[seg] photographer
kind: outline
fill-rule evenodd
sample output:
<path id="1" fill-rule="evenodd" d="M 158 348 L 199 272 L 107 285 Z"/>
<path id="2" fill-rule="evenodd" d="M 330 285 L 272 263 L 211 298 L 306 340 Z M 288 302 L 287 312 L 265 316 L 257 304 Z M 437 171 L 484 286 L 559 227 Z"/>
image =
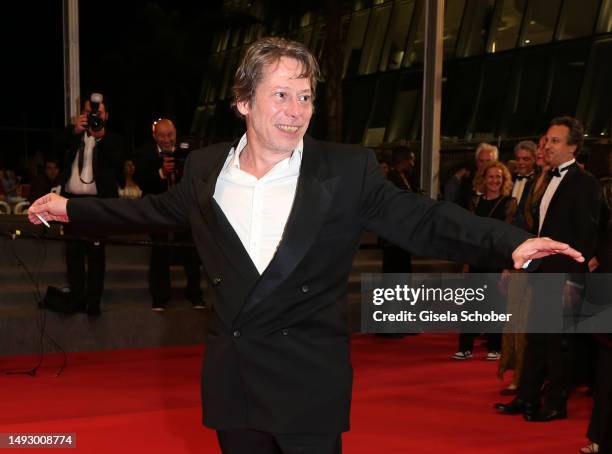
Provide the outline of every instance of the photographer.
<path id="1" fill-rule="evenodd" d="M 190 145 L 182 142 L 178 148 L 176 144 L 176 129 L 172 121 L 168 119 L 159 119 L 152 124 L 152 140 L 139 148 L 135 155 L 136 174 L 134 178 L 142 190 L 144 195 L 151 194 L 159 194 L 167 191 L 171 187 L 178 183 L 182 175 L 183 165 Z M 185 298 L 190 301 L 195 309 L 204 309 L 200 284 L 201 277 L 200 262 L 194 247 L 171 248 L 166 246 L 153 245 L 151 249 L 151 253 L 148 278 L 153 311 L 163 311 L 170 298 L 171 289 L 170 272 L 171 254 L 173 250 L 178 252 L 184 267 L 187 279 L 187 286 L 185 292 Z M 152 242 L 166 243 L 172 240 L 167 234 L 151 234 Z M 190 232 L 181 234 L 174 234 L 174 240 L 181 242 L 191 242 L 192 238 Z"/>
<path id="2" fill-rule="evenodd" d="M 111 198 L 117 197 L 117 179 L 123 158 L 122 141 L 118 136 L 107 131 L 108 112 L 102 94 L 94 93 L 83 103 L 81 115 L 77 117 L 74 125 L 70 125 L 65 132 L 62 142 L 65 152 L 64 168 L 61 194 L 68 198 L 90 197 Z M 105 263 L 105 245 L 103 241 L 91 239 L 92 240 L 74 240 L 66 242 L 66 252 L 67 272 L 73 311 L 86 311 L 89 316 L 100 316 L 100 303 L 104 287 Z M 66 229 L 67 233 L 80 236 L 87 232 Z"/>

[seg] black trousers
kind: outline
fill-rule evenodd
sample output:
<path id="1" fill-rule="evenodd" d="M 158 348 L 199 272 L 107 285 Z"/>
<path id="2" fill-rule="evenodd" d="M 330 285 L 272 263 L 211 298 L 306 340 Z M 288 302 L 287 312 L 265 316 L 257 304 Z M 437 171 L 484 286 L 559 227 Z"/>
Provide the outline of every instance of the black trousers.
<path id="1" fill-rule="evenodd" d="M 565 409 L 570 388 L 572 383 L 573 369 L 575 357 L 575 340 L 572 335 L 560 334 L 553 334 L 531 333 L 526 336 L 527 343 L 524 355 L 524 365 L 518 389 L 518 397 L 526 401 L 540 404 L 540 391 L 544 382 L 549 380 L 542 404 L 547 408 L 558 410 Z"/>
<path id="2" fill-rule="evenodd" d="M 148 277 L 148 284 L 150 293 L 153 301 L 153 305 L 165 305 L 170 298 L 171 287 L 170 272 L 170 267 L 174 251 L 179 256 L 183 265 L 187 279 L 187 286 L 185 292 L 185 298 L 194 303 L 199 303 L 202 299 L 202 294 L 200 285 L 201 279 L 200 260 L 194 247 L 152 246 L 151 251 L 150 263 Z M 152 242 L 159 242 L 168 243 L 172 238 L 168 235 L 163 234 L 159 235 L 151 235 Z M 178 242 L 191 242 L 191 236 L 188 232 L 187 234 L 174 234 L 174 240 Z"/>
<path id="3" fill-rule="evenodd" d="M 102 295 L 104 288 L 105 266 L 105 243 L 101 241 L 87 240 L 74 240 L 66 242 L 66 257 L 68 282 L 73 296 L 77 302 L 77 305 L 83 308 L 98 308 L 100 304 Z"/>
<path id="4" fill-rule="evenodd" d="M 463 352 L 468 351 L 474 352 L 474 340 L 480 335 L 477 333 L 461 333 L 459 336 L 459 351 Z M 487 342 L 487 350 L 490 352 L 501 352 L 501 343 L 502 335 L 499 333 L 486 333 L 485 335 Z"/>
<path id="5" fill-rule="evenodd" d="M 612 424 L 612 381 L 610 378 L 612 374 L 612 349 L 600 345 L 599 350 L 599 355 L 594 385 L 593 404 L 592 412 L 587 434 L 588 439 L 599 444 L 603 444 Z"/>
<path id="6" fill-rule="evenodd" d="M 231 429 L 217 431 L 217 437 L 223 454 L 337 454 L 341 454 L 341 434 L 276 434 L 246 429 Z"/>

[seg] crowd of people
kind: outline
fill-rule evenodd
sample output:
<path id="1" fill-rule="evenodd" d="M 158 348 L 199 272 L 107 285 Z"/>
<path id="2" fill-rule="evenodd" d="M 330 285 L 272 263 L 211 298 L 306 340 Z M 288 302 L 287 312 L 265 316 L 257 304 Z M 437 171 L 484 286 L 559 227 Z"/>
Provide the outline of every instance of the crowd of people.
<path id="1" fill-rule="evenodd" d="M 553 119 L 548 130 L 541 135 L 537 144 L 529 140 L 520 141 L 515 145 L 513 158 L 505 163 L 500 162 L 498 147 L 482 142 L 476 149 L 473 163 L 461 164 L 444 185 L 443 199 L 462 206 L 479 216 L 494 218 L 525 230 L 537 236 L 548 236 L 565 241 L 581 250 L 588 260 L 583 266 L 554 259 L 543 261 L 536 273 L 574 273 L 564 287 L 563 301 L 577 297 L 583 287 L 579 273 L 611 273 L 610 220 L 610 178 L 604 178 L 601 184 L 589 173 L 584 170 L 585 157 L 582 153 L 583 131 L 579 122 L 570 116 Z M 463 271 L 474 273 L 499 273 L 499 282 L 492 287 L 505 300 L 508 312 L 513 314 L 513 323 L 499 332 L 484 333 L 487 350 L 484 360 L 499 360 L 498 375 L 502 379 L 506 370 L 513 370 L 512 382 L 499 394 L 514 397 L 512 401 L 493 405 L 500 414 L 522 415 L 526 421 L 547 422 L 567 417 L 567 401 L 573 389 L 580 385 L 587 385 L 594 396 L 594 406 L 587 436 L 590 442 L 579 450 L 584 454 L 597 453 L 612 419 L 610 414 L 612 339 L 610 335 L 593 335 L 542 334 L 529 332 L 530 320 L 543 299 L 536 289 L 529 285 L 526 272 L 489 267 L 478 268 L 466 265 Z M 456 360 L 473 359 L 477 333 L 466 332 L 459 335 L 458 350 L 451 357 Z M 402 174 L 401 182 L 412 176 L 414 166 L 397 166 L 395 159 L 391 164 L 382 162 L 383 170 L 396 185 L 397 173 Z M 404 256 L 404 264 L 394 264 L 394 272 L 408 272 L 410 256 Z M 404 149 L 397 155 L 408 153 Z"/>
<path id="2" fill-rule="evenodd" d="M 416 156 L 405 150 L 397 153 L 388 174 L 393 184 L 384 180 L 373 153 L 360 147 L 318 141 L 305 135 L 314 110 L 314 98 L 320 74 L 317 60 L 303 44 L 275 36 L 256 40 L 243 55 L 233 82 L 233 107 L 245 122 L 246 132 L 237 142 L 216 144 L 192 155 L 182 180 L 170 190 L 137 200 L 100 200 L 118 195 L 117 184 L 106 186 L 102 178 L 121 162 L 111 163 L 113 141 L 91 127 L 92 102 L 85 102 L 84 115 L 68 133 L 70 144 L 62 195 L 45 195 L 31 206 L 27 217 L 34 225 L 46 220 L 62 222 L 78 231 L 111 233 L 164 231 L 189 226 L 214 295 L 208 326 L 202 381 L 203 424 L 216 430 L 221 449 L 226 454 L 252 452 L 254 445 L 260 453 L 292 452 L 340 454 L 342 433 L 349 429 L 352 375 L 346 314 L 337 303 L 346 301 L 348 279 L 358 242 L 366 229 L 413 253 L 486 266 L 488 262 L 550 273 L 587 272 L 585 260 L 597 256 L 601 269 L 605 260 L 597 255 L 602 192 L 597 180 L 574 163 L 583 141 L 582 127 L 574 118 L 555 118 L 540 143 L 546 171 L 511 182 L 510 171 L 500 163 L 494 146 L 481 146 L 476 154 L 477 168 L 472 179 L 465 170 L 454 174 L 456 201 L 465 201 L 478 217 L 451 203 L 438 202 L 417 195 L 411 174 Z M 504 414 L 523 414 L 526 420 L 542 422 L 565 418 L 576 348 L 572 336 L 527 334 L 523 351 L 523 366 L 513 401 L 496 406 Z M 125 177 L 147 192 L 138 176 L 141 171 L 166 187 L 177 182 L 177 160 L 168 156 L 165 139 L 173 134 L 170 122 L 164 121 L 153 124 L 153 164 L 148 167 L 134 154 L 134 174 Z M 597 452 L 609 419 L 607 399 L 598 399 L 595 406 L 590 443 L 583 449 Z M 569 279 L 563 287 L 564 298 L 571 302 L 581 283 Z M 525 177 L 535 156 L 517 159 L 516 169 Z M 471 339 L 463 338 L 460 350 L 468 360 Z M 85 294 L 86 310 L 95 314 L 96 303 Z M 99 99 L 96 106 L 103 122 L 108 115 Z M 598 373 L 605 388 L 609 371 L 599 369 Z M 507 223 L 527 222 L 523 231 Z M 516 219 L 523 205 L 525 220 Z M 497 360 L 500 346 L 490 351 Z M 511 340 L 517 352 L 521 343 Z M 506 351 L 502 336 L 501 357 Z M 532 144 L 522 147 L 531 154 Z M 610 393 L 600 387 L 594 393 Z"/>
<path id="3" fill-rule="evenodd" d="M 29 172 L 23 178 L 17 177 L 12 170 L 0 169 L 0 201 L 30 203 L 51 192 L 73 199 L 86 197 L 138 199 L 148 194 L 160 194 L 180 181 L 187 142 L 177 142 L 177 126 L 169 119 L 160 119 L 152 123 L 151 138 L 134 150 L 127 149 L 121 136 L 109 130 L 107 104 L 101 94 L 95 93 L 83 101 L 80 115 L 55 140 L 55 151 L 36 161 L 37 171 Z M 100 307 L 104 289 L 105 269 L 105 242 L 103 237 L 88 238 L 68 225 L 64 230 L 66 237 L 66 259 L 68 287 L 60 294 L 64 300 L 59 308 L 64 312 L 84 312 L 93 317 L 101 316 Z M 183 262 L 187 277 L 186 299 L 190 301 L 195 309 L 202 309 L 206 306 L 202 297 L 200 263 L 193 247 L 172 247 L 173 243 L 192 243 L 189 232 L 172 235 L 151 235 L 152 246 L 148 277 L 153 311 L 163 311 L 171 297 L 170 266 L 175 261 Z M 7 203 L 7 213 L 11 211 Z"/>

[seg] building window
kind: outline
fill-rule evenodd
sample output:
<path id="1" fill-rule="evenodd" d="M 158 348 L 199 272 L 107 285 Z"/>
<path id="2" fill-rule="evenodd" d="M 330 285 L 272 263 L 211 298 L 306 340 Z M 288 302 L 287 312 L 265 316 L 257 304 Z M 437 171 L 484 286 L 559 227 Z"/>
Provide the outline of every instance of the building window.
<path id="1" fill-rule="evenodd" d="M 364 135 L 363 143 L 367 146 L 378 146 L 383 142 L 386 129 L 389 122 L 390 111 L 397 92 L 397 85 L 400 75 L 396 72 L 381 75 L 377 80 L 375 97 L 371 107 L 368 125 Z"/>
<path id="2" fill-rule="evenodd" d="M 481 69 L 481 60 L 470 59 L 451 63 L 445 66 L 445 78 L 443 78 L 442 106 L 441 119 L 441 131 L 443 136 L 450 137 L 465 138 L 473 115 L 480 85 Z"/>
<path id="3" fill-rule="evenodd" d="M 225 63 L 221 86 L 218 95 L 218 99 L 224 99 L 232 97 L 231 89 L 233 80 L 233 76 L 235 72 L 238 65 L 240 54 L 240 49 L 234 49 L 225 55 Z"/>
<path id="4" fill-rule="evenodd" d="M 599 6 L 600 0 L 566 0 L 564 1 L 557 33 L 557 39 L 562 40 L 582 37 L 592 34 Z"/>
<path id="5" fill-rule="evenodd" d="M 463 18 L 457 51 L 456 53 L 457 57 L 465 57 L 484 54 L 486 47 L 489 29 L 490 29 L 494 10 L 495 0 L 468 0 Z"/>
<path id="6" fill-rule="evenodd" d="M 413 71 L 407 74 L 401 74 L 399 85 L 399 90 L 397 93 L 391 114 L 387 134 L 387 142 L 394 142 L 403 139 L 413 139 L 417 136 L 419 129 L 422 85 L 422 81 L 423 75 L 422 71 Z"/>
<path id="7" fill-rule="evenodd" d="M 599 22 L 598 20 L 597 31 L 599 33 L 608 33 L 612 32 L 612 0 L 603 0 L 600 11 Z"/>
<path id="8" fill-rule="evenodd" d="M 309 26 L 301 28 L 300 28 L 297 32 L 295 39 L 303 44 L 307 47 L 310 47 L 310 43 L 313 33 L 313 26 Z"/>
<path id="9" fill-rule="evenodd" d="M 357 12 L 352 15 L 352 19 L 350 23 L 345 49 L 343 71 L 343 76 L 349 76 L 356 75 L 361 57 L 364 38 L 370 14 L 370 9 Z"/>
<path id="10" fill-rule="evenodd" d="M 475 140 L 491 140 L 497 135 L 501 114 L 505 99 L 504 95 L 507 90 L 513 65 L 513 55 L 504 54 L 487 60 L 484 64 L 480 93 L 477 100 L 477 108 L 472 138 Z"/>
<path id="11" fill-rule="evenodd" d="M 561 0 L 529 0 L 525 21 L 524 30 L 520 42 L 520 47 L 529 46 L 551 42 L 559 15 L 559 11 L 561 4 Z"/>
<path id="12" fill-rule="evenodd" d="M 343 87 L 344 131 L 344 141 L 351 143 L 361 143 L 363 138 L 364 132 L 368 119 L 375 89 L 375 80 L 372 78 L 360 78 L 345 83 Z"/>
<path id="13" fill-rule="evenodd" d="M 498 110 L 503 111 L 498 134 L 505 136 L 537 135 L 541 132 L 547 121 L 544 117 L 544 110 L 548 101 L 550 82 L 552 75 L 550 49 L 539 47 L 518 52 L 511 63 L 512 77 L 505 85 L 507 99 L 505 104 L 498 107 Z"/>
<path id="14" fill-rule="evenodd" d="M 443 42 L 443 51 L 444 59 L 453 58 L 455 55 L 455 49 L 458 35 L 465 7 L 465 0 L 447 0 L 445 4 L 444 19 Z"/>
<path id="15" fill-rule="evenodd" d="M 359 70 L 359 74 L 369 74 L 377 71 L 383 43 L 388 27 L 392 5 L 386 5 L 372 9 L 372 16 L 367 31 L 366 41 L 364 47 Z"/>
<path id="16" fill-rule="evenodd" d="M 222 34 L 219 40 L 219 42 L 216 51 L 218 53 L 223 51 L 227 49 L 229 42 L 229 41 L 231 34 L 231 28 L 227 28 Z"/>
<path id="17" fill-rule="evenodd" d="M 609 83 L 612 78 L 612 65 L 609 64 L 612 59 L 612 38 L 608 37 L 594 42 L 589 59 L 587 73 L 582 88 L 577 117 L 583 120 L 586 132 L 593 136 L 610 134 L 612 125 L 612 105 L 609 101 L 612 97 L 612 84 Z"/>
<path id="18" fill-rule="evenodd" d="M 581 87 L 584 79 L 586 68 L 586 59 L 589 53 L 590 39 L 584 39 L 563 43 L 555 46 L 551 68 L 552 82 L 550 90 L 549 100 L 546 107 L 546 113 L 545 118 L 547 121 L 557 116 L 569 114 L 574 115 L 577 109 Z"/>
<path id="19" fill-rule="evenodd" d="M 397 2 L 394 7 L 389 30 L 386 37 L 386 41 L 382 52 L 382 56 L 379 69 L 383 71 L 396 69 L 400 67 L 404 56 L 404 51 L 415 4 L 414 0 Z"/>
<path id="20" fill-rule="evenodd" d="M 516 47 L 526 0 L 499 0 L 494 13 L 492 30 L 487 50 L 492 53 L 498 52 Z"/>
<path id="21" fill-rule="evenodd" d="M 425 23 L 425 5 L 423 1 L 418 1 L 416 6 L 411 24 L 407 49 L 403 64 L 404 67 L 409 67 L 416 63 L 422 63 L 424 59 L 424 38 L 425 29 L 424 31 Z"/>

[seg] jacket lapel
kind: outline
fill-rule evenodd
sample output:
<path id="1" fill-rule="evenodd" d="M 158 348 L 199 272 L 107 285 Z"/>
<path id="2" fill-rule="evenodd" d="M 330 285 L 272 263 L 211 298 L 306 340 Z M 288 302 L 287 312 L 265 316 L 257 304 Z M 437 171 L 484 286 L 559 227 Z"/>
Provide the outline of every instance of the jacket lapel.
<path id="1" fill-rule="evenodd" d="M 556 210 L 561 207 L 565 198 L 565 192 L 572 188 L 572 181 L 575 175 L 579 170 L 578 166 L 574 163 L 568 168 L 567 173 L 555 191 L 550 201 L 542 227 L 541 232 L 545 232 L 548 231 L 548 224 L 554 219 L 559 219 L 555 214 Z"/>
<path id="2" fill-rule="evenodd" d="M 220 154 L 219 158 L 215 161 L 211 170 L 206 172 L 201 180 L 196 179 L 196 194 L 198 194 L 198 202 L 204 221 L 214 237 L 218 238 L 220 246 L 229 263 L 236 271 L 240 273 L 247 283 L 253 282 L 259 277 L 259 273 L 236 233 L 227 219 L 221 208 L 213 198 L 217 180 L 222 169 L 230 149 L 236 146 L 236 142 L 232 145 L 224 144 L 226 152 Z"/>
<path id="3" fill-rule="evenodd" d="M 329 176 L 327 164 L 320 145 L 312 139 L 304 137 L 304 149 L 299 178 L 293 205 L 277 250 L 272 260 L 258 281 L 243 307 L 242 314 L 260 303 L 276 289 L 290 275 L 312 246 L 330 208 L 339 178 Z M 241 325 L 248 315 L 239 316 Z"/>

